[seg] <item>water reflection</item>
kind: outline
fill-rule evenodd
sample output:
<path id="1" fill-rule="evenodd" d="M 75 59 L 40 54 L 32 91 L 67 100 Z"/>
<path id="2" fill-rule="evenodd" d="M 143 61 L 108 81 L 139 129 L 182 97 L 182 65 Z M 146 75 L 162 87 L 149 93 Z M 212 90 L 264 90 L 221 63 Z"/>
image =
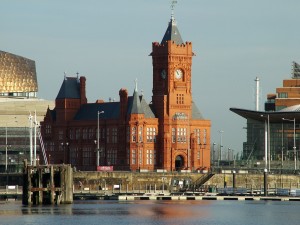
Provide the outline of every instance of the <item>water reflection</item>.
<path id="1" fill-rule="evenodd" d="M 63 224 L 70 225 L 82 224 L 97 225 L 101 224 L 134 225 L 145 225 L 149 224 L 154 225 L 181 225 L 204 224 L 209 225 L 216 224 L 220 225 L 225 224 L 237 225 L 268 224 L 277 225 L 281 224 L 290 225 L 298 224 L 300 218 L 299 214 L 300 204 L 296 202 L 287 202 L 239 201 L 160 201 L 140 200 L 142 201 L 126 201 L 122 202 L 114 201 L 77 201 L 71 205 L 49 206 L 31 206 L 33 207 L 22 206 L 20 202 L 0 202 L 0 224 L 29 225 L 38 225 L 42 224 L 53 225 Z"/>
<path id="2" fill-rule="evenodd" d="M 200 206 L 210 205 L 210 201 L 203 201 L 195 203 L 196 202 L 185 202 L 169 201 L 163 202 L 156 202 L 154 205 L 153 202 L 145 203 L 139 205 L 139 204 L 135 207 L 129 207 L 129 213 L 134 216 L 147 217 L 153 217 L 166 220 L 171 219 L 178 219 L 176 218 L 184 219 L 188 219 L 206 217 L 210 214 L 205 207 Z M 193 205 L 197 206 L 195 209 Z M 188 203 L 189 207 L 186 207 Z M 199 208 L 203 208 L 200 211 Z"/>

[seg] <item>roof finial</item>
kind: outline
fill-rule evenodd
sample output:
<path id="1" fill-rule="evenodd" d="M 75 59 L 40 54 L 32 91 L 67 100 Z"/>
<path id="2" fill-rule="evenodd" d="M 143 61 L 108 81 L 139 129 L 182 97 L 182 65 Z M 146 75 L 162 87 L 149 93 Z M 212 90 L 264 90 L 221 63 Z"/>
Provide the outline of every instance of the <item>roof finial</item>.
<path id="1" fill-rule="evenodd" d="M 66 78 L 67 74 L 65 70 L 64 73 L 64 80 L 67 80 L 67 76 Z"/>
<path id="2" fill-rule="evenodd" d="M 171 18 L 172 22 L 175 21 L 174 14 L 175 4 L 177 4 L 177 1 L 176 0 L 172 0 L 171 5 Z"/>
<path id="3" fill-rule="evenodd" d="M 138 82 L 137 77 L 135 80 L 135 92 L 138 92 L 137 84 Z"/>

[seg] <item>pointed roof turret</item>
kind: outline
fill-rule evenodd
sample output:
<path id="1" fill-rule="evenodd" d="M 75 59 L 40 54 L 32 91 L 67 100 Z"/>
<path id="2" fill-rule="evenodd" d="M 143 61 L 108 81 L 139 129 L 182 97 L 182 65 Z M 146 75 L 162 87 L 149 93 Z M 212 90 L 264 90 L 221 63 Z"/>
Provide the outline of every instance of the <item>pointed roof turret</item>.
<path id="1" fill-rule="evenodd" d="M 135 81 L 135 90 L 134 90 L 132 103 L 129 109 L 129 114 L 144 114 L 143 108 L 142 108 L 140 99 L 138 94 L 137 83 L 137 78 Z"/>
<path id="2" fill-rule="evenodd" d="M 177 24 L 175 20 L 174 13 L 175 3 L 176 5 L 177 1 L 172 1 L 171 9 L 172 9 L 171 15 L 171 19 L 168 25 L 168 27 L 163 38 L 161 42 L 161 44 L 163 44 L 168 41 L 170 40 L 175 42 L 178 45 L 184 44 L 183 40 L 182 39 L 179 31 L 177 27 Z"/>

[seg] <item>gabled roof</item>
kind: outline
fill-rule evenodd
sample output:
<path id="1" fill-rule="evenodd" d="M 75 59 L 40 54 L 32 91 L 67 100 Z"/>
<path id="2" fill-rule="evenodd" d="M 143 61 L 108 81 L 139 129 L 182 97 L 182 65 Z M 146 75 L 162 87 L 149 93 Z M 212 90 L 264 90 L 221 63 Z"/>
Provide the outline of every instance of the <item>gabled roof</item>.
<path id="1" fill-rule="evenodd" d="M 173 16 L 172 17 L 168 25 L 168 27 L 163 38 L 161 42 L 161 44 L 166 44 L 164 43 L 170 40 L 173 41 L 178 45 L 184 44 L 184 43 L 181 37 L 179 30 L 178 30 L 176 22 Z"/>
<path id="2" fill-rule="evenodd" d="M 79 99 L 80 97 L 80 87 L 79 83 L 78 78 L 72 77 L 65 77 L 60 89 L 60 90 L 56 98 L 57 99 L 63 99 L 67 98 L 72 99 Z"/>

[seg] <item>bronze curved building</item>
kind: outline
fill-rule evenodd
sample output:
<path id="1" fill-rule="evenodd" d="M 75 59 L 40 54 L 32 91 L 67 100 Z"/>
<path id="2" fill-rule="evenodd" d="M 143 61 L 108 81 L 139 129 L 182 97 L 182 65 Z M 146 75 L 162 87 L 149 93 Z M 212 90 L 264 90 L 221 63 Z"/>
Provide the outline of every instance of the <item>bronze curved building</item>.
<path id="1" fill-rule="evenodd" d="M 11 97 L 18 97 L 35 98 L 38 90 L 37 76 L 36 73 L 35 61 L 3 51 L 0 51 L 0 96 Z"/>

